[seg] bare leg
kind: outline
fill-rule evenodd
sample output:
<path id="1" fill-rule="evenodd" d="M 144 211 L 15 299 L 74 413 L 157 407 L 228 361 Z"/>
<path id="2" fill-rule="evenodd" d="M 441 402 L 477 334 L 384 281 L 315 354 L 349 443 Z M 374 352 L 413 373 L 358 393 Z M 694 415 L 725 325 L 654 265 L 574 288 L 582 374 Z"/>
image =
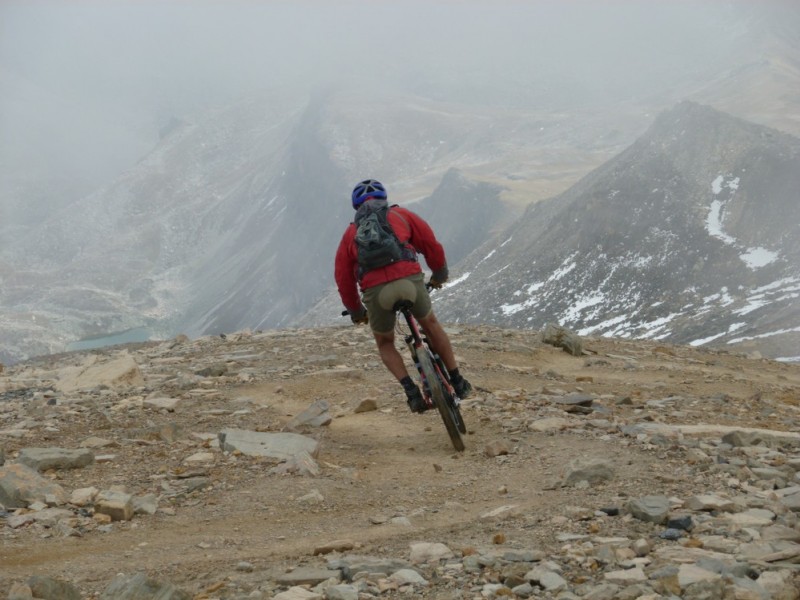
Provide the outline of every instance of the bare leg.
<path id="1" fill-rule="evenodd" d="M 379 354 L 384 364 L 387 368 L 399 381 L 409 375 L 402 357 L 396 347 L 394 341 L 395 339 L 394 332 L 386 334 L 373 333 L 378 347 Z"/>
<path id="2" fill-rule="evenodd" d="M 448 371 L 453 371 L 458 367 L 449 338 L 432 310 L 427 317 L 418 320 L 425 332 L 433 349 L 437 352 L 442 359 Z"/>

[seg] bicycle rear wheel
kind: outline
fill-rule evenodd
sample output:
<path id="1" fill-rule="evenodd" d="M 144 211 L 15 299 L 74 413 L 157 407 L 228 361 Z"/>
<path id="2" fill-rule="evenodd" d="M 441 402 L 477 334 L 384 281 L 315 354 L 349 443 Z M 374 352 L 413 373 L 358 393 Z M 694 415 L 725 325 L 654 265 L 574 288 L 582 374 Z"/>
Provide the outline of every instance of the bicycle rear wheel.
<path id="1" fill-rule="evenodd" d="M 461 413 L 459 405 L 450 381 L 447 375 L 446 367 L 439 356 L 434 356 L 434 364 L 437 368 L 442 380 L 445 399 L 452 412 L 455 421 L 461 434 L 466 434 L 467 430 Z"/>
<path id="2" fill-rule="evenodd" d="M 417 357 L 424 377 L 429 388 L 433 402 L 437 408 L 444 423 L 448 434 L 455 449 L 460 452 L 464 451 L 465 447 L 459 429 L 459 423 L 463 421 L 453 413 L 453 410 L 447 400 L 445 392 L 440 378 L 434 366 L 429 353 L 426 349 L 420 349 L 417 353 Z"/>

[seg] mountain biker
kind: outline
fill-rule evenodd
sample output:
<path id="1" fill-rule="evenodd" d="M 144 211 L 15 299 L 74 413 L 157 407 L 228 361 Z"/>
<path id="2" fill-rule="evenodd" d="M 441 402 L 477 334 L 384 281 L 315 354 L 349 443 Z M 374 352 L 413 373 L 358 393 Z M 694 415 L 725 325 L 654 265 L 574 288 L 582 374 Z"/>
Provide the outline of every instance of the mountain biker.
<path id="1" fill-rule="evenodd" d="M 448 370 L 451 382 L 459 398 L 466 399 L 473 387 L 460 373 L 449 338 L 433 312 L 429 295 L 426 289 L 422 270 L 415 253 L 420 252 L 433 272 L 428 285 L 439 289 L 447 280 L 449 275 L 444 251 L 427 222 L 408 209 L 393 205 L 389 208 L 387 220 L 401 244 L 411 250 L 399 261 L 364 272 L 358 261 L 355 219 L 345 230 L 337 250 L 335 260 L 335 278 L 341 299 L 355 325 L 369 322 L 383 363 L 403 386 L 411 412 L 420 413 L 428 409 L 419 388 L 409 375 L 402 357 L 395 346 L 394 326 L 396 317 L 393 307 L 398 300 L 409 300 L 413 302 L 412 312 L 424 330 L 433 349 L 440 355 Z M 375 208 L 387 203 L 386 189 L 379 181 L 368 179 L 357 184 L 352 193 L 352 206 L 356 211 Z M 364 203 L 375 203 L 368 208 Z M 358 293 L 360 287 L 364 302 Z"/>

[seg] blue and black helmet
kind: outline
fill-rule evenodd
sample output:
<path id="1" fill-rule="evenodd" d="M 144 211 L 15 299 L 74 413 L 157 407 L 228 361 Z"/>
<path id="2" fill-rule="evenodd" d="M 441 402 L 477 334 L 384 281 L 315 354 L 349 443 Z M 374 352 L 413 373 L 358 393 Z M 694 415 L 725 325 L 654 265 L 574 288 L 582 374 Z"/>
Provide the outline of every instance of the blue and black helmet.
<path id="1" fill-rule="evenodd" d="M 358 209 L 364 201 L 370 198 L 387 199 L 387 194 L 383 184 L 376 180 L 372 179 L 367 179 L 356 185 L 352 193 L 352 205 L 354 209 Z"/>

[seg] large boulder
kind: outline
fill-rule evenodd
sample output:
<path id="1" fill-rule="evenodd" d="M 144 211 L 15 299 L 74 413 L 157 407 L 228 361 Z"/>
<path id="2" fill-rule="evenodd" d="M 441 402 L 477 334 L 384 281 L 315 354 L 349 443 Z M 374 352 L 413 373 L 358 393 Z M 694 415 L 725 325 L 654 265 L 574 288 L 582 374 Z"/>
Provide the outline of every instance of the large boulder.
<path id="1" fill-rule="evenodd" d="M 36 471 L 22 464 L 11 464 L 0 467 L 0 504 L 7 508 L 23 508 L 34 502 L 42 502 L 46 504 L 56 505 L 66 503 L 68 498 L 66 492 L 62 487 L 43 477 Z"/>
<path id="2" fill-rule="evenodd" d="M 128 352 L 124 352 L 116 357 L 104 362 L 99 362 L 98 356 L 91 356 L 81 366 L 64 368 L 60 371 L 56 387 L 61 391 L 66 393 L 103 386 L 118 390 L 144 385 L 145 381 L 137 363 Z"/>

